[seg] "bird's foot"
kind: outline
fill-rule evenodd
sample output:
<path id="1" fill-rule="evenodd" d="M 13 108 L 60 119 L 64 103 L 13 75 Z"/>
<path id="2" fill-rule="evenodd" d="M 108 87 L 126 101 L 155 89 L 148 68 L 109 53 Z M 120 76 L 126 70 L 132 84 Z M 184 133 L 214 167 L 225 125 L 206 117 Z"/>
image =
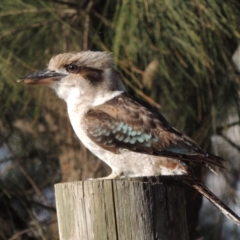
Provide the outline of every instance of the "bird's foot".
<path id="1" fill-rule="evenodd" d="M 108 176 L 100 178 L 95 178 L 97 179 L 92 178 L 86 179 L 89 180 L 100 180 L 115 179 L 120 178 L 120 175 L 116 173 L 113 172 Z"/>

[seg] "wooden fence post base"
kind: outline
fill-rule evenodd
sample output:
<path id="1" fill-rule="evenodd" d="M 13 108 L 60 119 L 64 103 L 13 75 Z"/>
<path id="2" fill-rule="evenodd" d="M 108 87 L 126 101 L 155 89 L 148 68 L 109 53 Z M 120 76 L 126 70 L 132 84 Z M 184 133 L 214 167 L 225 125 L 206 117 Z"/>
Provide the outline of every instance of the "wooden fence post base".
<path id="1" fill-rule="evenodd" d="M 90 180 L 78 182 L 72 182 L 56 184 L 55 189 L 59 231 L 61 240 L 188 240 L 188 236 L 186 218 L 184 193 L 181 181 L 181 176 L 162 176 L 160 177 L 123 179 L 119 180 Z"/>

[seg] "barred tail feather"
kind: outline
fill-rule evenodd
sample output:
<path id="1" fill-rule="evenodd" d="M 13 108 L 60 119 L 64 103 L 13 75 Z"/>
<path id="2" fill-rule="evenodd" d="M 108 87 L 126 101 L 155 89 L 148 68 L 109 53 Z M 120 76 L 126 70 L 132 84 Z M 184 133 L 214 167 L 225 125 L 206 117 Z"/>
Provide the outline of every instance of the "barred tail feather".
<path id="1" fill-rule="evenodd" d="M 190 175 L 184 175 L 184 177 L 183 182 L 188 185 L 189 185 L 194 188 L 200 193 L 204 196 L 214 205 L 229 219 L 235 223 L 235 224 L 240 225 L 240 217 L 235 213 L 227 206 L 213 193 L 197 179 L 194 176 Z"/>

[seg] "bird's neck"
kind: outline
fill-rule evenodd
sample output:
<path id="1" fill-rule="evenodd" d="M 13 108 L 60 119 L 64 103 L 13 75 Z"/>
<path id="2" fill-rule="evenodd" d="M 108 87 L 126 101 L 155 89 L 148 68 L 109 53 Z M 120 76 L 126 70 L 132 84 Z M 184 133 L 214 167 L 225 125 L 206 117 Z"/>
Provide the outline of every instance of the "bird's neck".
<path id="1" fill-rule="evenodd" d="M 91 92 L 82 92 L 80 88 L 69 86 L 53 86 L 59 98 L 63 99 L 67 103 L 69 115 L 71 115 L 71 113 L 82 115 L 92 108 L 98 105 L 104 104 L 106 102 L 123 93 L 124 91 L 113 91 Z"/>
<path id="2" fill-rule="evenodd" d="M 94 106 L 92 107 L 97 106 L 103 104 L 108 101 L 119 95 L 123 93 L 125 91 L 120 90 L 122 91 L 112 91 L 101 93 L 95 96 L 92 106 Z"/>

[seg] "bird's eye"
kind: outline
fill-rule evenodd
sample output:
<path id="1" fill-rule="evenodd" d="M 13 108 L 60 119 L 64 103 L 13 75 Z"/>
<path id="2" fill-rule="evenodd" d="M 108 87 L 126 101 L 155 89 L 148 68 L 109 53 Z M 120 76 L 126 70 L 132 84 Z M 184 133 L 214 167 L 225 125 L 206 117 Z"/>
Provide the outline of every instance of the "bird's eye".
<path id="1" fill-rule="evenodd" d="M 71 65 L 67 65 L 66 68 L 67 72 L 72 73 L 77 73 L 79 69 L 79 67 L 78 66 L 74 64 L 69 64 Z"/>

